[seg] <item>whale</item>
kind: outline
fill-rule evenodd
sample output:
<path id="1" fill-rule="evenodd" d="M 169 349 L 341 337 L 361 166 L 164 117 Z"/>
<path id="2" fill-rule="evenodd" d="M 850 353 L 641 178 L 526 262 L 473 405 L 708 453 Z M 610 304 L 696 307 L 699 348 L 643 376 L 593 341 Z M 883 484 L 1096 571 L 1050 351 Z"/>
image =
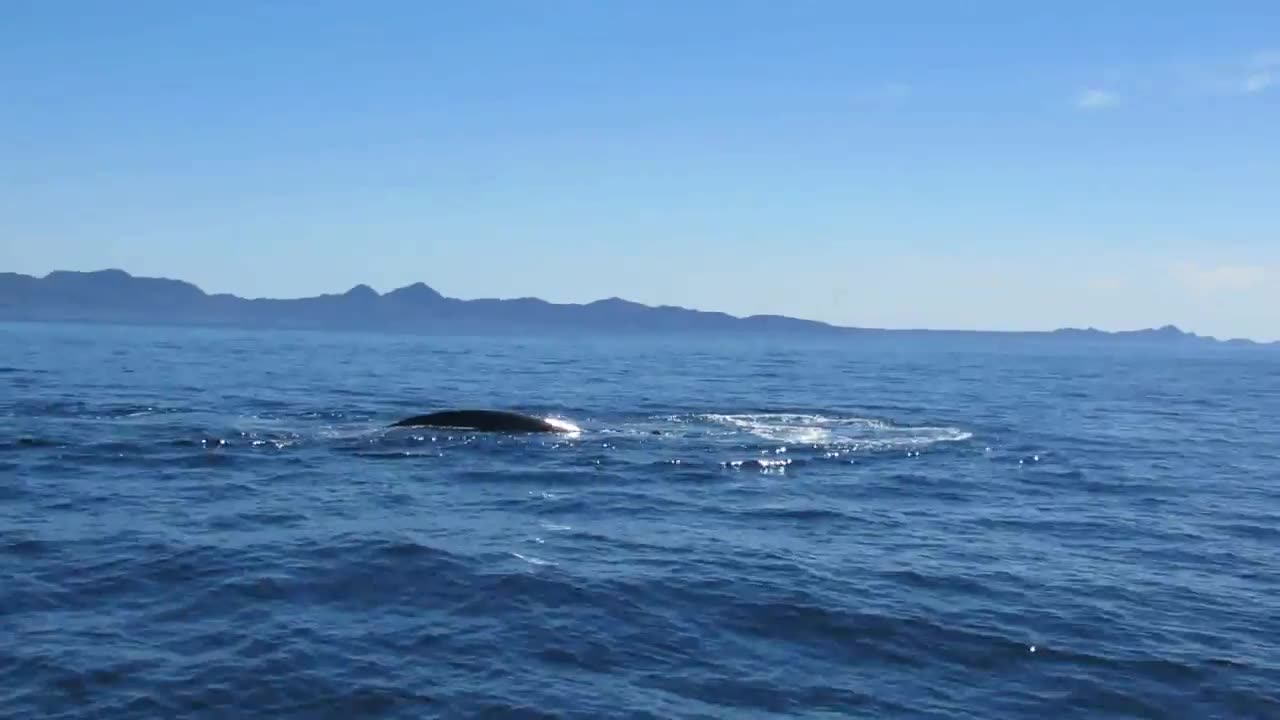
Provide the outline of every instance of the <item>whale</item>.
<path id="1" fill-rule="evenodd" d="M 439 411 L 408 417 L 393 423 L 390 427 L 433 427 L 462 429 L 486 432 L 536 433 L 577 433 L 580 429 L 570 423 L 552 418 L 543 418 L 511 411 L 484 409 L 456 409 Z"/>

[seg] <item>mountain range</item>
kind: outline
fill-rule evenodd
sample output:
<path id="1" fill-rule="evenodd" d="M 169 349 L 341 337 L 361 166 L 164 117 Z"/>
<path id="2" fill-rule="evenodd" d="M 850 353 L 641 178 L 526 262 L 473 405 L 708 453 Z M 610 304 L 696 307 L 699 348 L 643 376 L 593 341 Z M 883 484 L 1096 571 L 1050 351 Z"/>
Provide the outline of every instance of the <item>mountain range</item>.
<path id="1" fill-rule="evenodd" d="M 734 316 L 726 313 L 667 306 L 650 306 L 614 297 L 583 304 L 555 303 L 532 297 L 505 299 L 487 298 L 467 300 L 447 297 L 421 282 L 381 294 L 362 283 L 343 293 L 293 299 L 244 298 L 229 294 L 208 294 L 194 284 L 175 279 L 134 276 L 119 268 L 87 272 L 58 270 L 41 277 L 0 272 L 0 320 L 110 322 L 258 328 L 489 334 L 543 332 L 566 333 L 754 333 L 758 334 L 955 333 L 960 331 L 888 330 L 844 327 L 817 321 L 774 315 Z M 1044 332 L 1008 332 L 991 334 L 1044 336 L 1081 340 L 1126 340 L 1164 343 L 1221 342 L 1167 325 L 1156 329 L 1113 332 L 1073 328 Z M 1232 345 L 1257 345 L 1251 340 L 1233 339 Z"/>

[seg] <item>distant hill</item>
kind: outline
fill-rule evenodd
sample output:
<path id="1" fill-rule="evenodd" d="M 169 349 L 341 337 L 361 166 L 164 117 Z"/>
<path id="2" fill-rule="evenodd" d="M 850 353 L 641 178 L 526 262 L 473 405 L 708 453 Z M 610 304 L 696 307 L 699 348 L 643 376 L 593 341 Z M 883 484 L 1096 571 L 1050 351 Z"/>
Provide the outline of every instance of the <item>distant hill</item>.
<path id="1" fill-rule="evenodd" d="M 191 283 L 172 279 L 137 277 L 117 268 L 90 272 L 55 271 L 42 278 L 0 272 L 0 318 L 12 320 L 74 320 L 96 322 L 134 322 L 257 328 L 403 331 L 432 333 L 577 332 L 728 332 L 755 331 L 817 333 L 843 331 L 826 323 L 774 316 L 735 317 L 727 314 L 666 306 L 652 307 L 613 297 L 585 304 L 558 304 L 535 298 L 465 300 L 446 297 L 422 282 L 381 294 L 362 283 L 343 293 L 295 299 L 248 299 L 226 294 L 208 294 Z"/>
<path id="2" fill-rule="evenodd" d="M 247 299 L 228 294 L 208 294 L 189 282 L 163 278 L 137 277 L 117 268 L 90 272 L 54 271 L 41 278 L 13 273 L 0 273 L 0 319 L 165 324 L 253 328 L 392 331 L 399 332 L 488 334 L 518 333 L 700 333 L 837 334 L 934 333 L 926 330 L 898 331 L 842 327 L 822 322 L 772 315 L 741 316 L 670 306 L 649 306 L 614 297 L 583 304 L 553 303 L 536 298 L 462 300 L 445 296 L 421 282 L 381 294 L 362 283 L 343 293 L 293 299 Z M 1112 333 L 1093 329 L 1064 329 L 1046 333 L 997 333 L 1003 335 L 1029 335 L 1075 340 L 1128 340 L 1162 343 L 1219 342 L 1168 326 L 1156 329 Z M 1232 340 L 1231 344 L 1257 344 L 1247 340 Z"/>

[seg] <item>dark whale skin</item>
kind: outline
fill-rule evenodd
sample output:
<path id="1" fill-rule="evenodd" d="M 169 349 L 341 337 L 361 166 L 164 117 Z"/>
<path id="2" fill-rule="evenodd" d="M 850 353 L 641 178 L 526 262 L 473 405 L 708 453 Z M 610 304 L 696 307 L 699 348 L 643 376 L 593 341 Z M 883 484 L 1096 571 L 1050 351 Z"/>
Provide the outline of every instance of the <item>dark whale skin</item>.
<path id="1" fill-rule="evenodd" d="M 390 427 L 429 427 L 452 428 L 491 432 L 570 432 L 572 428 L 540 418 L 511 411 L 493 410 L 473 410 L 461 409 L 441 411 L 409 417 L 393 423 Z"/>

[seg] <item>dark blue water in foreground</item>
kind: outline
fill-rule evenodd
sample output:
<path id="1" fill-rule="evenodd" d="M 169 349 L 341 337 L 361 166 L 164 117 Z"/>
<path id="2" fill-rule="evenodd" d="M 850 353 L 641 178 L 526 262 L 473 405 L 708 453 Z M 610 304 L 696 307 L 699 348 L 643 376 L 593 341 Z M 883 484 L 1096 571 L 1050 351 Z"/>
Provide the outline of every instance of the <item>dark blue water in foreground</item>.
<path id="1" fill-rule="evenodd" d="M 5 325 L 0 328 L 0 710 L 4 718 L 156 717 L 1001 718 L 1280 718 L 1280 356 L 1248 351 L 1167 352 L 948 341 L 508 340 Z M 511 407 L 562 415 L 584 428 L 577 438 L 485 437 L 440 431 L 384 430 L 386 422 L 428 409 L 457 405 Z"/>

